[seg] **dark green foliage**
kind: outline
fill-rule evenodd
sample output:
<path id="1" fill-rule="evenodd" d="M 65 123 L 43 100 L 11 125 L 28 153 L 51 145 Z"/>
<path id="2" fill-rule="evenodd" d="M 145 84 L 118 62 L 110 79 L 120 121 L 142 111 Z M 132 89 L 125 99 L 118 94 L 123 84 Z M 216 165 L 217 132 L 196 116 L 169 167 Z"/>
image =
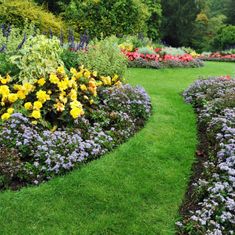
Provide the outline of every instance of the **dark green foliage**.
<path id="1" fill-rule="evenodd" d="M 62 11 L 63 11 L 63 9 L 72 1 L 70 0 L 35 0 L 36 3 L 37 1 L 37 3 L 45 5 L 48 9 L 49 10 L 53 12 L 58 13 Z"/>
<path id="2" fill-rule="evenodd" d="M 155 40 L 159 39 L 160 27 L 162 15 L 161 0 L 142 0 L 142 2 L 146 4 L 148 7 L 148 8 L 150 15 L 149 19 L 147 21 L 147 25 L 148 29 L 147 31 L 148 37 L 154 40 Z"/>
<path id="3" fill-rule="evenodd" d="M 79 61 L 77 53 L 69 50 L 65 49 L 61 55 L 61 58 L 64 63 L 65 67 L 69 70 L 71 68 L 78 68 L 79 64 Z"/>
<path id="4" fill-rule="evenodd" d="M 7 74 L 7 73 L 11 75 L 14 75 L 18 73 L 19 71 L 9 60 L 8 56 L 4 53 L 0 53 L 0 74 L 3 75 Z"/>
<path id="5" fill-rule="evenodd" d="M 3 185 L 6 186 L 7 186 L 9 182 L 13 179 L 16 179 L 21 170 L 21 166 L 20 155 L 16 150 L 3 148 L 4 147 L 0 147 L 0 190 Z"/>
<path id="6" fill-rule="evenodd" d="M 163 40 L 167 43 L 173 46 L 191 46 L 191 38 L 193 30 L 193 25 L 197 15 L 200 11 L 200 8 L 196 1 L 192 0 L 162 0 L 163 18 L 162 28 L 162 32 Z"/>
<path id="7" fill-rule="evenodd" d="M 214 47 L 221 50 L 224 49 L 230 48 L 235 46 L 235 26 L 231 25 L 229 25 L 220 29 L 218 33 L 214 39 L 213 44 Z"/>
<path id="8" fill-rule="evenodd" d="M 88 29 L 89 34 L 92 38 L 95 37 L 108 36 L 114 34 L 135 34 L 141 32 L 146 32 L 147 28 L 145 23 L 149 15 L 148 10 L 146 5 L 139 0 L 98 0 L 97 1 L 91 0 L 84 1 L 78 0 L 72 0 L 68 7 L 66 9 L 65 13 L 63 14 L 65 19 L 79 32 L 83 32 Z"/>

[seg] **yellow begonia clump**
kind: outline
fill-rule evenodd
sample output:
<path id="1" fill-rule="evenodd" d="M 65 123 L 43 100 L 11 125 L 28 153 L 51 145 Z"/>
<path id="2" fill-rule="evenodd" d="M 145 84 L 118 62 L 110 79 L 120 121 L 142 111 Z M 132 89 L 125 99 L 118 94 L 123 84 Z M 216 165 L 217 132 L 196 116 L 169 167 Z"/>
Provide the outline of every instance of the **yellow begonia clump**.
<path id="1" fill-rule="evenodd" d="M 51 74 L 50 75 L 49 81 L 54 84 L 56 84 L 60 81 L 56 74 L 53 73 Z"/>
<path id="2" fill-rule="evenodd" d="M 18 95 L 13 93 L 12 93 L 8 95 L 8 100 L 12 103 L 13 103 L 18 99 Z"/>
<path id="3" fill-rule="evenodd" d="M 33 105 L 33 109 L 34 109 L 38 110 L 42 108 L 42 103 L 39 101 L 35 101 Z"/>
<path id="4" fill-rule="evenodd" d="M 8 108 L 7 111 L 7 113 L 11 115 L 14 111 L 14 108 Z"/>
<path id="5" fill-rule="evenodd" d="M 31 102 L 28 102 L 24 104 L 25 109 L 28 110 L 32 109 L 33 106 Z"/>
<path id="6" fill-rule="evenodd" d="M 84 114 L 84 112 L 82 108 L 73 108 L 70 112 L 71 116 L 75 119 L 79 117 Z"/>
<path id="7" fill-rule="evenodd" d="M 45 92 L 47 91 L 39 90 L 36 94 L 37 99 L 42 103 L 44 103 L 48 100 L 50 100 L 50 96 Z"/>
<path id="8" fill-rule="evenodd" d="M 107 86 L 118 85 L 122 84 L 117 74 L 112 77 L 108 76 L 98 76 L 98 71 L 91 71 L 81 66 L 77 71 L 75 68 L 71 68 L 69 74 L 65 71 L 64 67 L 61 66 L 57 68 L 56 72 L 52 73 L 47 76 L 39 78 L 40 79 L 35 78 L 36 82 L 32 84 L 28 83 L 20 84 L 13 84 L 9 75 L 2 77 L 0 75 L 0 103 L 1 107 L 0 111 L 1 119 L 6 121 L 15 112 L 21 112 L 23 106 L 24 113 L 33 119 L 32 121 L 34 124 L 47 121 L 47 117 L 53 117 L 53 121 L 57 122 L 56 115 L 61 121 L 61 117 L 66 123 L 83 115 L 84 115 L 84 110 L 90 105 L 96 103 L 97 97 L 96 99 L 98 87 Z M 71 117 L 64 115 L 62 115 L 62 112 L 68 112 Z"/>
<path id="9" fill-rule="evenodd" d="M 2 120 L 4 121 L 9 119 L 10 118 L 10 114 L 8 113 L 4 113 L 1 117 Z"/>
<path id="10" fill-rule="evenodd" d="M 42 86 L 46 83 L 45 78 L 42 78 L 37 81 L 37 83 L 40 85 L 38 86 Z"/>
<path id="11" fill-rule="evenodd" d="M 31 116 L 36 119 L 40 119 L 41 118 L 41 114 L 39 110 L 35 110 L 33 111 Z"/>

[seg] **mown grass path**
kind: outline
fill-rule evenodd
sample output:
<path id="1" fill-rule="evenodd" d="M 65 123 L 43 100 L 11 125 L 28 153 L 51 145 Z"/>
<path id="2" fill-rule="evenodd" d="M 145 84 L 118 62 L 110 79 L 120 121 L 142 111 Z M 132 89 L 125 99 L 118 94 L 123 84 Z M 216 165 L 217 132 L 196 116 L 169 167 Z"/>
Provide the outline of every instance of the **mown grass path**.
<path id="1" fill-rule="evenodd" d="M 132 85 L 139 84 L 144 86 L 152 98 L 153 114 L 145 128 L 128 141 L 113 152 L 98 160 L 92 162 L 81 168 L 63 177 L 59 177 L 38 187 L 25 188 L 18 192 L 12 192 L 8 191 L 0 193 L 0 235 L 48 234 L 52 235 L 85 234 L 108 234 L 128 235 L 133 234 L 153 235 L 160 234 L 174 234 L 174 224 L 178 215 L 178 209 L 185 192 L 190 174 L 197 142 L 196 133 L 195 116 L 191 107 L 185 104 L 181 95 L 182 91 L 201 75 L 223 75 L 235 73 L 235 63 L 217 63 L 209 62 L 204 68 L 196 69 L 172 69 L 162 70 L 130 69 L 127 74 L 128 80 Z"/>

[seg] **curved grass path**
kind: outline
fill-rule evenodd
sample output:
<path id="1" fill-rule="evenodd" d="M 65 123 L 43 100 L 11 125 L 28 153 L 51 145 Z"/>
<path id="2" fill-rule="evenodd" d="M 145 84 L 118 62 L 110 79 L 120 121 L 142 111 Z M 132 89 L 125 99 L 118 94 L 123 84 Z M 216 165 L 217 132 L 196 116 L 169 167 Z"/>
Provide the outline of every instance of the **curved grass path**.
<path id="1" fill-rule="evenodd" d="M 128 71 L 128 78 L 131 84 L 142 84 L 152 97 L 153 114 L 145 128 L 127 142 L 113 152 L 98 160 L 92 162 L 78 170 L 74 171 L 66 176 L 57 178 L 43 185 L 36 187 L 25 188 L 18 192 L 6 192 L 0 193 L 0 235 L 50 234 L 55 235 L 82 234 L 116 234 L 120 235 L 141 234 L 146 235 L 167 234 L 174 234 L 174 223 L 177 217 L 178 209 L 184 194 L 190 174 L 190 170 L 194 157 L 196 142 L 196 135 L 195 118 L 192 108 L 184 103 L 180 93 L 200 75 L 220 75 L 235 73 L 235 64 L 227 63 L 217 63 L 209 62 L 204 68 L 196 69 L 155 70 L 133 69 Z"/>

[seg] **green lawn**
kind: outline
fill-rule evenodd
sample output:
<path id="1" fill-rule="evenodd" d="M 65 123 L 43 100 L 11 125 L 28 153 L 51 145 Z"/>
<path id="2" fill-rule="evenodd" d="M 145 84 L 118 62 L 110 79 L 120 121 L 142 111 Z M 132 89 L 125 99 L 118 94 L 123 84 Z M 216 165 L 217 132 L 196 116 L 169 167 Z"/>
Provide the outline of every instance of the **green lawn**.
<path id="1" fill-rule="evenodd" d="M 25 188 L 18 192 L 12 192 L 8 191 L 0 193 L 0 235 L 11 234 L 17 235 L 40 234 L 60 235 L 77 234 L 116 234 L 120 235 L 141 234 L 147 235 L 166 234 L 174 234 L 174 224 L 178 215 L 178 209 L 183 198 L 190 174 L 191 166 L 194 160 L 194 154 L 196 146 L 196 135 L 195 116 L 190 105 L 185 104 L 180 93 L 201 75 L 218 75 L 235 74 L 235 63 L 218 63 L 208 62 L 204 68 L 196 69 L 174 69 L 160 70 L 132 69 L 128 71 L 127 78 L 131 84 L 139 84 L 145 87 L 152 99 L 153 113 L 145 128 L 128 141 L 113 152 L 96 161 L 91 162 L 85 166 L 63 177 L 59 177 L 38 187 Z"/>

